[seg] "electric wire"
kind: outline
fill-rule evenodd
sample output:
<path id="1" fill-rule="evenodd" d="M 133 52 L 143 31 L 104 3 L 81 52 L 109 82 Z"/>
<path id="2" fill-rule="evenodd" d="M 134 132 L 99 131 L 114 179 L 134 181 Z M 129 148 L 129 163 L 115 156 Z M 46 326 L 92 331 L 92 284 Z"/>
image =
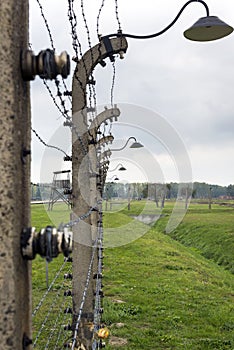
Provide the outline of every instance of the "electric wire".
<path id="1" fill-rule="evenodd" d="M 118 30 L 120 34 L 122 32 L 121 25 L 119 17 L 118 4 L 118 0 L 115 0 L 115 10 L 116 18 L 118 25 Z"/>
<path id="2" fill-rule="evenodd" d="M 64 309 L 66 309 L 67 301 L 65 295 L 62 303 L 58 311 L 56 309 L 57 316 L 55 320 L 50 326 L 50 334 L 48 338 L 47 342 L 44 348 L 45 349 L 49 349 L 53 346 L 54 349 L 58 349 L 58 344 L 63 345 L 67 338 L 67 331 L 71 329 L 66 330 L 67 325 L 64 325 L 64 322 L 68 320 L 67 319 L 68 314 L 64 312 Z M 55 339 L 52 338 L 57 338 Z"/>
<path id="3" fill-rule="evenodd" d="M 114 101 L 114 91 L 116 76 L 116 72 L 115 59 L 112 63 L 113 74 L 112 77 L 111 94 L 111 105 L 112 109 L 114 105 L 113 99 Z M 115 0 L 115 12 L 116 18 L 118 25 L 118 33 L 122 33 L 122 29 L 119 15 L 118 0 Z M 109 130 L 109 134 L 111 132 L 112 128 L 112 122 L 111 122 Z"/>
<path id="4" fill-rule="evenodd" d="M 105 0 L 102 0 L 102 2 L 98 12 L 97 18 L 97 22 L 96 26 L 97 36 L 99 40 L 100 38 L 100 34 L 99 30 L 100 24 L 100 16 L 102 11 L 105 4 Z"/>
<path id="5" fill-rule="evenodd" d="M 111 93 L 111 108 L 115 107 L 114 106 L 114 101 L 113 103 L 114 97 L 114 91 L 115 83 L 116 75 L 116 71 L 115 62 L 112 62 L 113 75 L 112 76 L 111 92 L 110 95 Z"/>
<path id="6" fill-rule="evenodd" d="M 64 118 L 69 120 L 71 116 L 67 115 L 67 111 L 65 108 L 64 112 L 61 107 L 58 104 L 55 97 L 54 96 L 46 80 L 44 78 L 43 80 L 43 84 L 44 84 L 46 88 L 49 93 L 50 96 L 53 101 L 54 104 Z M 64 108 L 64 103 L 63 106 Z"/>
<path id="7" fill-rule="evenodd" d="M 71 270 L 71 264 L 69 264 L 70 260 L 67 258 L 65 258 L 63 263 L 49 287 L 37 306 L 34 311 L 34 317 L 41 306 L 43 306 L 36 320 L 34 318 L 34 325 L 36 334 L 35 339 L 33 344 L 33 348 L 40 346 L 40 349 L 51 349 L 53 345 L 56 350 L 58 345 L 63 343 L 62 333 L 64 333 L 63 337 L 66 338 L 67 336 L 65 329 L 62 325 L 67 315 L 64 311 L 68 302 L 71 302 L 65 298 L 65 288 L 69 288 L 67 280 L 61 280 L 62 277 L 61 274 L 65 267 L 69 267 L 66 270 L 68 274 Z M 57 292 L 56 296 L 53 295 L 56 290 Z M 41 328 L 37 329 L 39 324 Z M 55 313 L 57 317 L 54 319 Z M 64 295 L 61 294 L 64 290 Z M 57 281 L 56 285 L 53 284 Z M 47 312 L 45 315 L 45 310 Z"/>
<path id="8" fill-rule="evenodd" d="M 53 41 L 52 34 L 50 30 L 48 22 L 45 16 L 43 8 L 39 0 L 36 0 L 40 9 L 42 18 L 43 18 L 45 24 L 49 37 L 52 49 L 55 51 L 54 43 Z"/>
<path id="9" fill-rule="evenodd" d="M 77 335 L 78 337 L 78 332 L 80 324 L 82 314 L 83 310 L 87 295 L 89 285 L 91 277 L 93 264 L 97 247 L 97 238 L 94 244 L 92 254 L 90 262 L 88 269 L 86 281 L 85 286 L 82 297 L 82 300 L 80 305 L 78 315 L 77 313 L 77 318 L 75 323 L 75 327 L 73 337 L 72 345 L 71 349 L 74 350 L 75 350 Z"/>
<path id="10" fill-rule="evenodd" d="M 48 144 L 40 137 L 36 130 L 31 127 L 31 131 L 35 134 L 39 141 L 45 146 L 49 148 L 55 149 L 63 153 L 64 155 L 68 157 L 67 153 L 63 150 L 60 148 L 59 147 Z"/>
<path id="11" fill-rule="evenodd" d="M 39 0 L 36 0 L 40 9 L 41 15 L 45 24 L 49 37 L 51 45 L 52 48 L 54 52 L 56 51 L 52 35 L 48 22 L 45 16 L 43 8 Z M 64 102 L 61 97 L 62 96 L 61 92 L 58 86 L 57 87 L 57 96 L 59 96 L 60 98 L 61 103 L 63 103 Z M 63 84 L 66 90 L 67 90 L 67 87 L 65 82 L 63 78 L 62 77 Z M 55 82 L 57 80 L 56 78 Z M 71 100 L 70 101 L 71 103 Z"/>
<path id="12" fill-rule="evenodd" d="M 68 17 L 70 24 L 71 28 L 72 42 L 73 48 L 75 52 L 76 58 L 77 63 L 78 59 L 80 53 L 80 60 L 82 61 L 86 76 L 88 77 L 88 72 L 85 60 L 84 59 L 80 42 L 78 37 L 77 28 L 76 30 L 77 24 L 77 18 L 74 9 L 73 4 L 73 0 L 68 0 Z M 97 106 L 96 97 L 96 93 L 95 89 L 93 85 L 88 84 L 89 95 L 87 93 L 86 84 L 85 82 L 85 86 L 80 79 L 77 73 L 78 68 L 78 64 L 77 64 L 74 72 L 74 76 L 78 83 L 83 93 L 83 100 L 85 101 L 89 100 L 89 106 L 92 111 L 92 95 L 94 100 L 94 109 L 96 114 L 96 104 Z M 81 4 L 82 8 L 82 14 L 86 29 L 87 33 L 89 48 L 91 48 L 91 42 L 89 30 L 85 14 L 83 1 Z M 84 123 L 87 127 L 90 137 L 92 137 L 89 130 L 88 126 L 86 113 L 87 113 L 86 103 L 84 103 L 84 106 L 81 106 L 81 112 Z M 82 143 L 82 139 L 79 134 L 72 122 L 71 128 L 75 133 L 78 139 L 82 146 L 83 155 L 87 155 L 87 151 Z M 91 81 L 95 81 L 93 76 L 91 73 Z M 91 58 L 93 63 L 93 55 L 91 49 Z M 94 114 L 92 114 L 92 115 L 94 119 Z M 77 52 L 79 48 L 79 53 Z M 88 99 L 87 96 L 88 95 Z"/>
<path id="13" fill-rule="evenodd" d="M 46 291 L 37 305 L 34 309 L 32 315 L 32 317 L 35 317 L 36 314 L 41 307 L 44 301 L 48 294 L 51 290 L 56 281 L 60 275 L 61 271 L 63 270 L 66 263 L 66 260 L 62 265 L 59 270 L 56 274 L 54 278 Z"/>
<path id="14" fill-rule="evenodd" d="M 90 50 L 92 47 L 91 42 L 90 33 L 87 20 L 86 18 L 84 6 L 84 1 L 82 0 L 80 1 L 81 7 L 81 11 L 84 23 L 86 30 L 88 43 Z M 92 55 L 92 52 L 91 53 Z"/>
<path id="15" fill-rule="evenodd" d="M 56 318 L 52 326 L 51 327 L 50 333 L 48 339 L 44 348 L 44 350 L 49 349 L 49 346 L 53 337 L 54 335 L 55 337 L 55 331 L 58 327 L 58 323 L 60 319 L 66 304 L 66 301 L 64 297 L 63 303 L 60 306 L 59 310 L 56 310 L 57 317 Z"/>
<path id="16" fill-rule="evenodd" d="M 99 214 L 98 235 L 98 256 L 96 280 L 95 300 L 94 305 L 94 334 L 98 332 L 98 331 L 101 327 L 101 315 L 102 305 L 101 301 L 102 295 L 102 270 L 103 248 L 103 235 L 102 214 L 102 210 Z M 99 349 L 100 344 L 100 340 L 98 340 L 94 337 L 93 339 L 92 350 Z"/>
<path id="17" fill-rule="evenodd" d="M 88 45 L 89 47 L 89 51 L 91 55 L 91 60 L 93 66 L 94 64 L 93 50 L 92 46 L 89 28 L 85 13 L 84 2 L 85 1 L 81 0 L 81 11 L 84 23 L 86 29 Z M 88 84 L 89 92 L 89 105 L 91 109 L 92 107 L 92 101 L 94 104 L 94 108 L 96 112 L 97 103 L 95 87 L 96 86 Z M 91 72 L 90 76 L 92 81 L 94 81 L 93 72 Z"/>
<path id="18" fill-rule="evenodd" d="M 99 203 L 99 200 L 96 205 L 90 208 L 87 212 L 87 213 L 84 214 L 80 216 L 76 219 L 70 221 L 63 225 L 65 227 L 72 227 L 76 225 L 81 221 L 84 220 L 90 216 L 92 212 L 97 210 L 97 207 Z"/>
<path id="19" fill-rule="evenodd" d="M 61 285 L 56 295 L 53 299 L 53 301 L 50 306 L 46 315 L 37 334 L 33 343 L 33 348 L 35 347 L 42 332 L 45 327 L 46 324 L 49 318 L 49 317 L 53 310 L 56 305 L 57 307 L 57 301 L 60 295 L 63 286 Z"/>
<path id="20" fill-rule="evenodd" d="M 73 6 L 74 0 L 68 0 L 68 17 L 70 24 L 71 28 L 72 44 L 74 51 L 76 56 L 75 57 L 77 61 L 79 58 L 79 54 L 80 52 L 80 57 L 82 57 L 82 51 L 81 44 L 78 38 L 77 29 L 76 31 L 77 25 L 77 18 Z M 79 53 L 78 51 L 79 49 Z"/>
<path id="21" fill-rule="evenodd" d="M 64 326 L 63 326 L 67 320 L 67 313 L 63 312 L 63 316 L 61 322 L 59 331 L 57 335 L 56 342 L 55 342 L 53 350 L 58 350 L 58 345 L 59 343 L 64 344 L 64 343 L 68 337 L 67 336 L 67 331 L 69 330 L 65 330 Z M 71 273 L 72 271 L 72 265 L 69 266 L 71 266 L 69 270 L 68 269 L 68 273 Z M 67 259 L 66 257 L 65 259 Z M 62 336 L 63 334 L 63 338 Z"/>
<path id="22" fill-rule="evenodd" d="M 110 38 L 113 37 L 122 37 L 136 39 L 147 39 L 154 38 L 163 34 L 171 28 L 177 21 L 181 15 L 182 13 L 189 4 L 193 2 L 198 2 L 202 4 L 205 7 L 206 11 L 206 15 L 208 18 L 209 14 L 209 10 L 208 6 L 204 1 L 200 0 L 188 0 L 183 6 L 171 23 L 165 27 L 165 28 L 160 31 L 156 33 L 145 35 L 137 35 L 126 33 L 122 33 L 122 31 L 120 31 L 117 33 L 108 34 L 106 37 Z M 105 37 L 104 35 L 103 38 Z"/>
<path id="23" fill-rule="evenodd" d="M 86 278 L 86 282 L 81 303 L 75 324 L 75 330 L 73 336 L 72 349 L 74 350 L 76 345 L 76 340 L 78 333 L 82 313 L 91 277 L 95 255 L 98 250 L 98 259 L 96 289 L 95 303 L 94 308 L 95 330 L 100 329 L 101 318 L 100 314 L 101 304 L 100 291 L 102 286 L 101 282 L 102 262 L 102 253 L 103 249 L 102 242 L 103 237 L 102 218 L 100 213 L 100 223 L 98 227 L 98 239 L 94 242 L 92 255 L 89 266 Z M 63 99 L 59 84 L 59 80 L 56 79 L 55 84 L 57 88 L 57 96 L 60 98 L 61 108 L 58 104 L 47 82 L 43 81 L 55 105 L 64 118 L 71 122 L 71 128 L 75 133 L 82 147 L 82 153 L 86 156 L 87 152 L 81 137 L 77 128 L 71 121 Z M 73 6 L 74 0 L 68 0 L 68 16 L 71 26 L 72 44 L 77 60 L 79 55 L 83 58 L 81 46 L 78 37 L 76 29 L 77 27 L 77 18 Z M 94 85 L 89 84 L 88 88 L 89 92 L 88 99 L 90 108 L 94 103 L 94 112 L 90 111 L 93 119 L 96 114 L 97 99 L 96 92 Z M 90 208 L 87 213 L 84 214 L 74 220 L 69 221 L 64 227 L 71 227 L 75 225 L 89 217 L 93 211 L 99 207 L 101 201 L 98 201 L 96 205 Z M 63 264 L 46 292 L 43 296 L 33 312 L 33 318 L 37 314 L 53 285 L 57 279 L 64 265 Z M 85 14 L 84 4 L 83 0 L 81 0 L 81 10 L 87 34 L 88 43 L 91 54 L 91 58 L 93 62 L 93 57 L 90 34 L 87 21 Z M 56 297 L 54 301 L 50 307 L 33 344 L 35 346 L 46 324 L 58 297 Z M 39 0 L 37 0 L 48 32 L 53 50 L 55 49 L 52 35 L 42 7 Z M 113 108 L 113 98 L 116 72 L 114 62 L 112 63 L 113 71 L 111 90 L 111 105 Z M 100 16 L 106 0 L 103 0 L 99 9 L 97 20 L 97 33 L 99 37 Z M 67 155 L 63 150 L 58 147 L 46 144 L 40 137 L 34 129 L 31 130 L 45 146 L 57 149 Z M 74 76 L 78 81 L 84 93 L 85 100 L 87 100 L 87 91 L 86 86 L 83 86 L 77 75 L 77 71 L 75 70 Z M 121 25 L 119 17 L 117 0 L 115 0 L 115 11 L 117 22 L 118 22 L 119 32 L 121 31 Z M 54 350 L 57 349 L 57 346 L 62 335 L 61 326 L 60 328 Z M 60 318 L 58 315 L 54 323 L 53 329 L 56 328 Z M 45 347 L 47 350 L 53 335 L 50 335 Z M 91 80 L 94 80 L 93 76 L 91 72 Z M 97 341 L 97 347 L 99 350 L 99 342 Z M 105 136 L 105 124 L 103 137 Z M 85 113 L 82 118 L 86 119 Z M 58 310 L 62 311 L 62 306 Z M 59 290 L 57 295 L 62 291 Z M 85 119 L 85 123 L 87 126 L 87 122 Z M 87 74 L 87 67 L 85 67 L 86 71 Z M 85 63 L 83 59 L 84 67 Z"/>

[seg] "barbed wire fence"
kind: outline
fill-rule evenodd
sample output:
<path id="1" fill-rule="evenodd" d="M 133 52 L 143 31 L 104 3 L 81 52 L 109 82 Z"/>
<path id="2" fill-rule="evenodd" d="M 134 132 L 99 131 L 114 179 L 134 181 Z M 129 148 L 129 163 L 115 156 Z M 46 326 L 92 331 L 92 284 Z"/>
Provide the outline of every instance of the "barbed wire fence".
<path id="1" fill-rule="evenodd" d="M 67 335 L 65 331 L 65 326 L 68 321 L 69 311 L 71 308 L 71 303 L 68 299 L 64 297 L 67 288 L 71 288 L 71 282 L 66 277 L 71 276 L 71 264 L 67 261 L 71 261 L 67 259 L 62 263 L 51 283 L 33 310 L 32 316 L 34 331 L 33 348 L 48 349 L 56 349 L 56 347 L 60 345 L 62 346 Z"/>
<path id="2" fill-rule="evenodd" d="M 41 297 L 37 297 L 38 301 L 34 307 L 32 315 L 34 332 L 33 341 L 33 348 L 48 349 L 57 349 L 70 348 L 74 350 L 79 348 L 80 344 L 78 339 L 80 323 L 84 305 L 86 300 L 87 292 L 91 282 L 91 278 L 95 277 L 94 306 L 94 318 L 92 327 L 93 331 L 92 350 L 102 348 L 101 340 L 97 335 L 101 325 L 102 302 L 103 292 L 102 294 L 103 242 L 102 204 L 99 202 L 87 212 L 75 219 L 70 221 L 62 226 L 72 228 L 90 216 L 94 210 L 98 211 L 98 216 L 97 237 L 93 244 L 91 258 L 87 272 L 86 281 L 81 304 L 79 308 L 79 312 L 72 317 L 77 321 L 69 324 L 69 318 L 73 312 L 71 305 L 72 293 L 71 279 L 77 277 L 72 275 L 72 266 L 71 268 L 72 257 L 66 258 L 64 262 L 60 262 L 60 266 L 51 283 Z M 78 129 L 72 122 L 70 113 L 71 101 L 71 94 L 63 78 L 62 81 L 62 89 L 60 80 L 57 77 L 54 81 L 54 88 L 52 89 L 47 81 L 43 78 L 43 83 L 46 88 L 53 103 L 61 116 L 65 119 L 64 126 L 68 126 L 71 131 L 75 133 L 82 149 L 83 156 L 87 155 L 83 141 Z M 97 115 L 97 95 L 95 85 L 95 80 L 92 71 L 87 88 L 83 86 L 77 75 L 76 69 L 73 75 L 83 89 L 83 93 L 88 104 L 86 112 L 89 113 L 88 123 L 92 123 Z M 74 51 L 74 61 L 83 60 L 83 55 L 82 48 L 77 29 L 78 28 L 77 17 L 74 7 L 74 0 L 68 0 L 68 9 L 67 14 L 71 29 L 72 46 Z M 80 0 L 80 7 L 86 31 L 88 46 L 91 53 L 91 58 L 93 62 L 92 49 L 92 45 L 88 23 L 86 16 L 84 0 Z M 36 0 L 39 6 L 40 12 L 49 36 L 51 47 L 55 52 L 55 45 L 52 33 L 42 5 L 40 1 Z M 61 147 L 47 144 L 35 129 L 31 128 L 31 130 L 42 144 L 46 147 L 55 149 L 63 153 L 65 157 L 70 157 Z M 116 75 L 115 60 L 112 64 L 113 73 L 111 82 L 110 97 L 110 104 L 113 109 L 114 103 L 114 90 Z M 100 16 L 105 4 L 105 0 L 103 0 L 100 6 L 97 16 L 97 35 L 100 40 L 99 25 L 100 27 Z M 121 25 L 118 10 L 118 1 L 115 0 L 115 14 L 118 25 L 118 31 L 121 32 Z M 103 126 L 102 136 L 105 137 L 106 133 L 106 122 Z M 91 141 L 96 142 L 92 134 L 89 133 Z M 112 124 L 112 119 L 110 122 L 109 134 L 111 132 Z M 96 272 L 95 276 L 92 276 L 94 268 Z M 94 262 L 98 265 L 94 267 Z M 83 117 L 85 121 L 85 115 Z"/>

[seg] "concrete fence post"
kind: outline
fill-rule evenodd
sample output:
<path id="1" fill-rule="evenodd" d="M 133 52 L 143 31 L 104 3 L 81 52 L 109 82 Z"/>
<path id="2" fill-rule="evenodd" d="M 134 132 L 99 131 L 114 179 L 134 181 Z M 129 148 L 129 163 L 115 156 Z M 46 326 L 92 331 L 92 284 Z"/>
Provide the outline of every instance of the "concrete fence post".
<path id="1" fill-rule="evenodd" d="M 100 43 L 88 50 L 78 62 L 75 71 L 73 78 L 72 91 L 72 123 L 73 127 L 72 138 L 72 184 L 73 206 L 73 219 L 76 219 L 89 211 L 93 203 L 94 195 L 96 196 L 95 191 L 91 192 L 91 185 L 92 169 L 90 169 L 90 153 L 87 114 L 86 88 L 89 81 L 90 76 L 96 65 L 111 55 L 127 51 L 127 42 L 125 38 L 114 38 L 108 40 L 108 46 L 101 41 Z M 90 261 L 91 261 L 93 240 L 91 226 L 91 218 L 90 216 L 73 227 L 73 311 L 74 317 L 73 322 L 76 323 L 76 316 L 79 312 L 83 297 L 83 293 L 85 288 Z M 90 330 L 90 324 L 93 320 L 94 294 L 93 285 L 93 281 L 90 281 L 89 287 L 86 293 L 85 303 L 82 310 L 82 315 L 79 330 L 79 339 L 85 345 L 87 349 L 91 349 L 92 344 L 92 333 Z"/>
<path id="2" fill-rule="evenodd" d="M 20 245 L 21 230 L 25 227 L 30 227 L 30 128 L 31 124 L 30 109 L 30 98 L 29 83 L 22 81 L 20 66 L 20 54 L 22 49 L 28 49 L 28 0 L 1 0 L 0 5 L 0 108 L 0 226 L 0 330 L 1 343 L 0 348 L 5 350 L 20 349 L 30 349 L 31 325 L 31 263 L 22 259 Z"/>

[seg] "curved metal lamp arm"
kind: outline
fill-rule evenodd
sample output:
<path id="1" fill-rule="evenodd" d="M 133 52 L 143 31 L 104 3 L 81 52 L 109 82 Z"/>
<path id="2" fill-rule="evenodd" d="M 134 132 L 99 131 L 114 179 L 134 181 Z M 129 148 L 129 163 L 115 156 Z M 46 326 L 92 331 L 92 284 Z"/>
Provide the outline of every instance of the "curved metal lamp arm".
<path id="1" fill-rule="evenodd" d="M 118 175 L 113 175 L 112 177 L 108 179 L 108 181 L 112 181 L 115 177 L 116 181 L 118 179 L 119 180 L 117 176 Z"/>
<path id="2" fill-rule="evenodd" d="M 124 149 L 127 145 L 130 140 L 134 140 L 136 143 L 136 138 L 134 137 L 130 137 L 127 141 L 124 146 L 118 149 L 109 149 L 112 151 L 120 151 Z"/>
<path id="3" fill-rule="evenodd" d="M 109 172 L 112 172 L 118 169 L 119 166 L 123 167 L 124 166 L 120 163 L 113 169 L 109 169 Z"/>
<path id="4" fill-rule="evenodd" d="M 179 12 L 173 21 L 165 28 L 159 32 L 153 34 L 145 35 L 136 35 L 125 33 L 120 32 L 113 34 L 108 35 L 101 38 L 104 38 L 109 37 L 107 38 L 114 37 L 126 37 L 136 39 L 148 39 L 156 37 L 161 35 L 171 28 L 177 21 L 186 7 L 191 3 L 194 2 L 198 2 L 205 6 L 206 12 L 208 17 L 209 15 L 209 9 L 207 4 L 202 0 L 189 0 L 188 2 L 184 4 L 184 5 Z"/>

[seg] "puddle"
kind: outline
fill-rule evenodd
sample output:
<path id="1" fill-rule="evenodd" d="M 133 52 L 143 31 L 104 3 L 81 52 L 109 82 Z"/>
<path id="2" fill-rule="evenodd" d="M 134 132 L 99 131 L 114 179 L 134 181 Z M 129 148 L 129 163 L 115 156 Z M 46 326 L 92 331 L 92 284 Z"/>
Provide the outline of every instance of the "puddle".
<path id="1" fill-rule="evenodd" d="M 153 215 L 147 214 L 143 214 L 138 216 L 133 216 L 134 219 L 149 225 L 154 224 L 160 217 L 160 215 Z"/>

